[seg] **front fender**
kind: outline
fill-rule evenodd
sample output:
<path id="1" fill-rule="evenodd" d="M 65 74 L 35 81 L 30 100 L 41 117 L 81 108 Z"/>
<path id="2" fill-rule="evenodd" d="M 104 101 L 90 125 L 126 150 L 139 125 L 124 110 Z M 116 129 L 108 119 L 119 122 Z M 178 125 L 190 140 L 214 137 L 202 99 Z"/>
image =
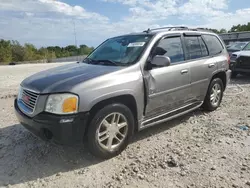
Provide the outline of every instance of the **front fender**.
<path id="1" fill-rule="evenodd" d="M 103 95 L 101 95 L 93 99 L 89 104 L 89 105 L 84 108 L 84 111 L 89 111 L 91 110 L 93 106 L 102 101 L 114 98 L 115 97 L 117 97 L 125 95 L 130 95 L 134 97 L 136 102 L 136 98 L 133 90 L 125 89 L 127 90 L 121 90 L 110 93 L 107 93 Z"/>

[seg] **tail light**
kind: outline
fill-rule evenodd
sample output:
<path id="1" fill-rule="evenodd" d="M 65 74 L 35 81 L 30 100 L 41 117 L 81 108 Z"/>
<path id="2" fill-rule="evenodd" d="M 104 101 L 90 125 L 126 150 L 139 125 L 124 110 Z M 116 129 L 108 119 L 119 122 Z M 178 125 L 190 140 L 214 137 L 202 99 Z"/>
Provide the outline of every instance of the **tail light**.
<path id="1" fill-rule="evenodd" d="M 229 65 L 230 63 L 230 58 L 229 54 L 227 54 L 227 59 Z"/>

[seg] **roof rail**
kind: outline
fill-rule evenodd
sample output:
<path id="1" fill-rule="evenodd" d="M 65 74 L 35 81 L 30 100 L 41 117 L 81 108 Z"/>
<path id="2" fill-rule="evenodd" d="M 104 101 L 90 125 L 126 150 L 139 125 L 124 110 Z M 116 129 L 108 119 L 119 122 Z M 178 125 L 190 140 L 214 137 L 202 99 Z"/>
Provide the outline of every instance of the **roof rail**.
<path id="1" fill-rule="evenodd" d="M 214 33 L 215 32 L 210 29 L 206 28 L 194 28 L 198 31 L 203 31 L 210 32 Z"/>
<path id="2" fill-rule="evenodd" d="M 188 27 L 182 26 L 176 26 L 174 27 L 165 27 L 150 29 L 151 28 L 146 29 L 148 30 L 142 31 L 148 33 L 152 31 L 161 30 L 169 30 L 167 31 L 176 30 L 181 30 L 188 29 Z"/>
<path id="3" fill-rule="evenodd" d="M 150 29 L 150 28 L 142 32 L 150 33 L 151 31 L 164 30 L 170 31 L 177 30 L 183 30 L 196 31 L 200 31 L 213 32 L 213 31 L 206 28 L 190 28 L 183 26 L 178 26 L 174 27 L 165 27 Z"/>

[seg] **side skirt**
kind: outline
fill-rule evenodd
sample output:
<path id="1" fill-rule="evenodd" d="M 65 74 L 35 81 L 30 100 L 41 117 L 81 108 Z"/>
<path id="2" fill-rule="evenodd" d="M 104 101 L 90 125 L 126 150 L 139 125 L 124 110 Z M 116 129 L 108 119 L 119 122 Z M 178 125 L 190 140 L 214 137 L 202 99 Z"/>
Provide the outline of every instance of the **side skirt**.
<path id="1" fill-rule="evenodd" d="M 203 103 L 204 102 L 196 102 L 182 107 L 178 109 L 173 110 L 168 112 L 154 117 L 149 119 L 144 119 L 140 125 L 139 127 L 139 131 L 154 125 L 162 123 L 170 120 L 183 115 L 192 111 L 200 107 Z"/>

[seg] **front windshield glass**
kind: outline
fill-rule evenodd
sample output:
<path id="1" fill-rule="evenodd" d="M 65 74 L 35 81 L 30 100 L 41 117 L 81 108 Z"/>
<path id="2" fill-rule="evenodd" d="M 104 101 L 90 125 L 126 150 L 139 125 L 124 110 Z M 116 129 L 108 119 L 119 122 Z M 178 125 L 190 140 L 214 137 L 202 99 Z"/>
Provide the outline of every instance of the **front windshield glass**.
<path id="1" fill-rule="evenodd" d="M 238 43 L 234 44 L 227 49 L 239 50 L 243 49 L 245 47 L 246 43 Z"/>
<path id="2" fill-rule="evenodd" d="M 250 51 L 250 41 L 247 46 L 246 44 L 246 47 L 242 50 L 249 51 Z"/>
<path id="3" fill-rule="evenodd" d="M 152 37 L 152 35 L 129 35 L 125 36 L 117 37 L 109 39 L 102 44 L 92 53 L 87 57 L 88 62 L 91 63 L 91 62 L 97 64 L 103 62 L 107 62 L 112 63 L 119 66 L 127 66 L 135 63 L 140 56 L 149 41 Z"/>

